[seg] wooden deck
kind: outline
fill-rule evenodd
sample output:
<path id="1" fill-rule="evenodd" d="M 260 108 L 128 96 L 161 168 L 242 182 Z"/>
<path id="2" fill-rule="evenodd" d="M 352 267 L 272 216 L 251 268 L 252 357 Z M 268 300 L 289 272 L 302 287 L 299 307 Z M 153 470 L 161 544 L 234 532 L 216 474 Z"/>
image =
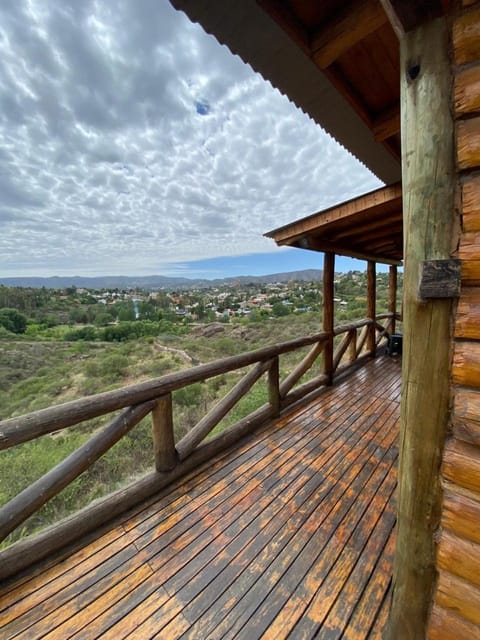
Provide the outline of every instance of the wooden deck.
<path id="1" fill-rule="evenodd" d="M 65 559 L 40 566 L 0 590 L 0 638 L 28 639 L 159 638 L 211 639 L 220 638 L 317 638 L 380 639 L 387 615 L 393 559 L 400 361 L 381 356 L 311 402 L 242 441 L 233 451 L 223 454 L 126 516 Z"/>

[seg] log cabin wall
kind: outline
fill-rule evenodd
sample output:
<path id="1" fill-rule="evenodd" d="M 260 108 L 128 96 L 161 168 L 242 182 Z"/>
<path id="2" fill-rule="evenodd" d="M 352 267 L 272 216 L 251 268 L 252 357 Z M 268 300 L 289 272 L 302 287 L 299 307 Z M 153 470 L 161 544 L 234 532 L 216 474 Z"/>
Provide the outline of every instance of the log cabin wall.
<path id="1" fill-rule="evenodd" d="M 438 534 L 437 561 L 438 575 L 428 629 L 428 640 L 467 639 L 480 638 L 480 2 L 463 0 L 452 22 L 454 101 L 453 109 L 456 123 L 456 155 L 458 182 L 458 204 L 461 216 L 461 230 L 458 256 L 461 260 L 462 284 L 455 320 L 452 380 L 453 400 L 451 429 L 443 455 L 442 472 L 443 501 L 440 530 Z"/>

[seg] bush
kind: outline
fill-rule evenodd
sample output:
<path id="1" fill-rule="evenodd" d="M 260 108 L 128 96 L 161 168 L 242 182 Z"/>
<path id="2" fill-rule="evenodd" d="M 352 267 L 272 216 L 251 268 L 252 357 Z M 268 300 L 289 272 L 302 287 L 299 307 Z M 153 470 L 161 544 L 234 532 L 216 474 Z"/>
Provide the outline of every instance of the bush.
<path id="1" fill-rule="evenodd" d="M 119 354 L 112 354 L 107 356 L 104 360 L 99 363 L 98 367 L 101 375 L 107 376 L 111 379 L 117 379 L 124 376 L 129 364 L 128 358 Z"/>
<path id="2" fill-rule="evenodd" d="M 3 326 L 6 330 L 16 334 L 21 334 L 25 333 L 27 324 L 27 318 L 23 314 L 19 313 L 16 309 L 6 308 L 2 308 L 0 311 L 0 325 Z"/>
<path id="3" fill-rule="evenodd" d="M 97 333 L 94 327 L 90 326 L 87 326 L 80 329 L 67 331 L 64 335 L 63 339 L 66 341 L 74 341 L 85 340 L 92 341 L 97 339 Z"/>

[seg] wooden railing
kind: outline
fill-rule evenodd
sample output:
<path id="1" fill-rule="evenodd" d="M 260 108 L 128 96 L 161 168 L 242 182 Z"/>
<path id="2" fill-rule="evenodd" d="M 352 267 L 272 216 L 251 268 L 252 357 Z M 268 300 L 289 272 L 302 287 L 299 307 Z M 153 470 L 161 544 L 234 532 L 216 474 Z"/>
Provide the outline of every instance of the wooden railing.
<path id="1" fill-rule="evenodd" d="M 363 351 L 369 332 L 377 332 L 377 344 L 388 337 L 388 328 L 393 319 L 391 314 L 385 314 L 376 320 L 366 319 L 336 328 L 332 335 L 323 332 L 226 358 L 137 384 L 52 407 L 0 422 L 0 449 L 5 449 L 118 410 L 123 409 L 111 422 L 60 463 L 0 508 L 0 541 L 4 539 L 22 523 L 87 469 L 146 416 L 152 413 L 152 437 L 156 472 L 109 496 L 35 537 L 35 549 L 21 541 L 2 552 L 3 574 L 11 572 L 26 564 L 28 558 L 37 559 L 54 547 L 65 544 L 157 491 L 161 487 L 228 446 L 253 429 L 279 415 L 283 409 L 329 383 L 365 357 L 375 353 Z M 179 442 L 175 443 L 173 420 L 172 392 L 191 384 L 246 367 L 251 367 L 244 376 Z M 206 438 L 228 413 L 264 374 L 268 376 L 268 403 L 205 442 Z M 332 370 L 315 376 L 302 384 L 296 384 L 312 367 L 328 345 L 334 344 L 342 336 L 334 351 Z M 312 348 L 284 379 L 280 380 L 279 356 L 308 346 Z M 388 321 L 384 327 L 379 322 L 380 318 Z"/>

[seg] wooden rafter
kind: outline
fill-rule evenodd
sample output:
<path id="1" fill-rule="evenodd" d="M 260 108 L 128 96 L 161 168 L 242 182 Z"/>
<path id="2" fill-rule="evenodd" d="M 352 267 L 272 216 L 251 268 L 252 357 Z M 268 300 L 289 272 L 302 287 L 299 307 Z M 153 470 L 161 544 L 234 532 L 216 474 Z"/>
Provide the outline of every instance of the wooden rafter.
<path id="1" fill-rule="evenodd" d="M 408 32 L 430 19 L 437 17 L 443 13 L 445 3 L 440 0 L 380 0 L 382 6 L 395 32 L 400 39 Z"/>
<path id="2" fill-rule="evenodd" d="M 378 142 L 382 142 L 400 131 L 400 109 L 399 105 L 395 105 L 394 107 L 382 113 L 376 117 L 372 124 L 372 128 L 375 138 Z"/>
<path id="3" fill-rule="evenodd" d="M 328 67 L 346 51 L 387 22 L 387 17 L 380 4 L 375 0 L 356 0 L 334 16 L 311 38 L 311 49 L 313 58 L 318 66 L 323 69 Z"/>

